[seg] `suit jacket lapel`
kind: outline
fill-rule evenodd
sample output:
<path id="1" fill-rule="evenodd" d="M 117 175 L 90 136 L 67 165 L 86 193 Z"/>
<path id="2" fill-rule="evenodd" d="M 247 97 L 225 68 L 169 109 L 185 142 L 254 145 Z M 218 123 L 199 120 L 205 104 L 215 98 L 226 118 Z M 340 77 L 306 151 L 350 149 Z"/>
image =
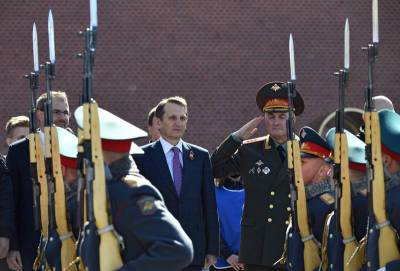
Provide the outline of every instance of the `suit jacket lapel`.
<path id="1" fill-rule="evenodd" d="M 173 178 L 171 175 L 165 155 L 161 144 L 158 140 L 155 144 L 155 153 L 154 151 L 155 159 L 152 160 L 155 161 L 160 161 L 158 162 L 154 165 L 159 167 L 159 171 L 162 175 L 160 179 L 162 183 L 161 184 L 161 185 L 165 185 L 175 196 L 178 196 L 175 188 Z"/>
<path id="2" fill-rule="evenodd" d="M 185 142 L 183 142 L 182 146 L 182 150 L 183 170 L 183 176 L 182 181 L 181 194 L 182 194 L 189 182 L 190 178 L 190 174 L 192 165 L 192 161 L 188 159 L 190 154 L 190 146 Z"/>

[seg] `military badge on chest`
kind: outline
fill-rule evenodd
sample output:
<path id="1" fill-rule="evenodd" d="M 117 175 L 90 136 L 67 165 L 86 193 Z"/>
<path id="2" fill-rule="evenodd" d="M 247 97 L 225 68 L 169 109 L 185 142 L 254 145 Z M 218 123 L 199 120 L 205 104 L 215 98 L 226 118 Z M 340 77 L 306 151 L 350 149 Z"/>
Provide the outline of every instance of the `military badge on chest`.
<path id="1" fill-rule="evenodd" d="M 270 168 L 264 164 L 265 163 L 260 160 L 258 160 L 253 167 L 249 170 L 249 174 L 258 175 L 262 174 L 266 175 L 270 172 Z"/>

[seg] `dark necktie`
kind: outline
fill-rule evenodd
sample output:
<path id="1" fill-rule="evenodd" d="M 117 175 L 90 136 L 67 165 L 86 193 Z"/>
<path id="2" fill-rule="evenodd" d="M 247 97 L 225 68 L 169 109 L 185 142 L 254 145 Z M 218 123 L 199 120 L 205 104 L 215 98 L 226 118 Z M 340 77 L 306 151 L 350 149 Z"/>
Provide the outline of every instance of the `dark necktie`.
<path id="1" fill-rule="evenodd" d="M 177 194 L 180 195 L 181 188 L 182 184 L 182 165 L 181 165 L 179 157 L 180 151 L 178 147 L 173 147 L 172 149 L 174 154 L 173 159 L 173 174 L 174 184 Z"/>
<path id="2" fill-rule="evenodd" d="M 284 162 L 285 158 L 285 151 L 282 145 L 279 145 L 277 148 L 279 156 L 282 162 Z"/>

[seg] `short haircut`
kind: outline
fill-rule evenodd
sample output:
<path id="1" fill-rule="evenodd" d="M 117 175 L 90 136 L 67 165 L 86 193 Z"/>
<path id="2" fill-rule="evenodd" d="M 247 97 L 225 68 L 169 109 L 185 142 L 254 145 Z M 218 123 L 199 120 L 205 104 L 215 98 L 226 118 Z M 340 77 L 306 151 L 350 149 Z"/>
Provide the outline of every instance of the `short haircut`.
<path id="1" fill-rule="evenodd" d="M 154 107 L 149 111 L 148 116 L 148 126 L 152 126 L 153 124 L 153 120 L 155 115 L 156 109 L 156 107 Z"/>
<path id="2" fill-rule="evenodd" d="M 12 130 L 18 127 L 29 127 L 29 118 L 26 116 L 14 116 L 16 117 L 11 117 L 6 124 L 5 128 L 6 136 L 8 137 L 12 137 L 11 132 L 12 134 Z"/>
<path id="3" fill-rule="evenodd" d="M 44 111 L 44 104 L 46 103 L 47 99 L 47 92 L 46 92 L 42 94 L 37 98 L 36 103 L 37 110 Z M 51 91 L 52 98 L 58 98 L 62 99 L 68 103 L 68 99 L 66 93 L 63 91 L 57 90 L 55 91 Z"/>
<path id="4" fill-rule="evenodd" d="M 174 96 L 174 97 L 165 98 L 158 103 L 157 108 L 156 106 L 155 116 L 161 120 L 162 120 L 163 116 L 165 112 L 164 108 L 167 103 L 171 103 L 176 104 L 185 108 L 186 112 L 187 110 L 187 104 L 186 100 L 182 97 L 178 96 Z"/>

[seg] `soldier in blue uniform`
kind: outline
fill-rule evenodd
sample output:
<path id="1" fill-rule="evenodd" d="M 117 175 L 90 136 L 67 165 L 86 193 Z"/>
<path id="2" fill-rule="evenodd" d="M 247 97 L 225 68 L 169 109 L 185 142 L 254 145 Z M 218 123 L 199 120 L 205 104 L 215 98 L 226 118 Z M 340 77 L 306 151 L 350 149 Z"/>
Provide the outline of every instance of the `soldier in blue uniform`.
<path id="1" fill-rule="evenodd" d="M 112 221 L 116 230 L 124 239 L 125 248 L 122 252 L 123 266 L 118 270 L 123 271 L 127 270 L 154 271 L 164 270 L 169 271 L 180 271 L 192 261 L 193 255 L 193 248 L 192 243 L 177 220 L 171 215 L 165 206 L 162 196 L 155 187 L 138 172 L 135 162 L 130 155 L 132 148 L 139 149 L 136 145 L 131 146 L 134 138 L 145 136 L 145 132 L 138 128 L 103 109 L 99 109 L 100 129 L 104 161 L 106 165 L 107 188 L 111 209 Z M 78 125 L 82 128 L 83 124 L 83 110 L 80 106 L 75 112 L 75 117 Z"/>
<path id="2" fill-rule="evenodd" d="M 325 140 L 315 131 L 309 127 L 303 127 L 300 131 L 300 143 L 301 167 L 305 189 L 307 202 L 308 219 L 311 233 L 310 236 L 304 237 L 308 240 L 313 240 L 320 247 L 322 240 L 325 219 L 329 213 L 333 210 L 334 198 L 332 191 L 332 182 L 331 173 L 332 169 L 331 150 Z M 302 239 L 297 230 L 293 230 L 291 223 L 287 230 L 287 249 L 286 254 L 288 270 L 303 270 L 305 265 L 303 255 L 303 247 Z M 301 212 L 302 210 L 296 210 Z"/>
<path id="3" fill-rule="evenodd" d="M 400 157 L 400 115 L 390 110 L 381 110 L 379 114 L 381 134 L 382 152 L 382 157 L 384 169 L 386 197 L 386 210 L 391 224 L 399 234 L 400 230 Z M 400 270 L 400 260 L 397 260 L 386 265 L 386 270 Z"/>
<path id="4" fill-rule="evenodd" d="M 303 127 L 300 131 L 301 154 L 303 178 L 306 192 L 307 200 L 308 213 L 311 229 L 318 242 L 322 242 L 324 223 L 327 216 L 334 209 L 334 198 L 332 178 L 331 176 L 332 170 L 332 154 L 330 146 L 328 144 L 316 131 L 309 127 Z"/>
<path id="5" fill-rule="evenodd" d="M 365 143 L 356 136 L 345 129 L 348 145 L 349 174 L 351 185 L 352 198 L 351 199 L 352 206 L 353 226 L 355 236 L 358 242 L 366 235 L 368 215 L 367 183 L 366 174 L 365 145 Z M 334 149 L 335 133 L 335 128 L 331 128 L 326 135 L 326 139 L 331 149 Z"/>

